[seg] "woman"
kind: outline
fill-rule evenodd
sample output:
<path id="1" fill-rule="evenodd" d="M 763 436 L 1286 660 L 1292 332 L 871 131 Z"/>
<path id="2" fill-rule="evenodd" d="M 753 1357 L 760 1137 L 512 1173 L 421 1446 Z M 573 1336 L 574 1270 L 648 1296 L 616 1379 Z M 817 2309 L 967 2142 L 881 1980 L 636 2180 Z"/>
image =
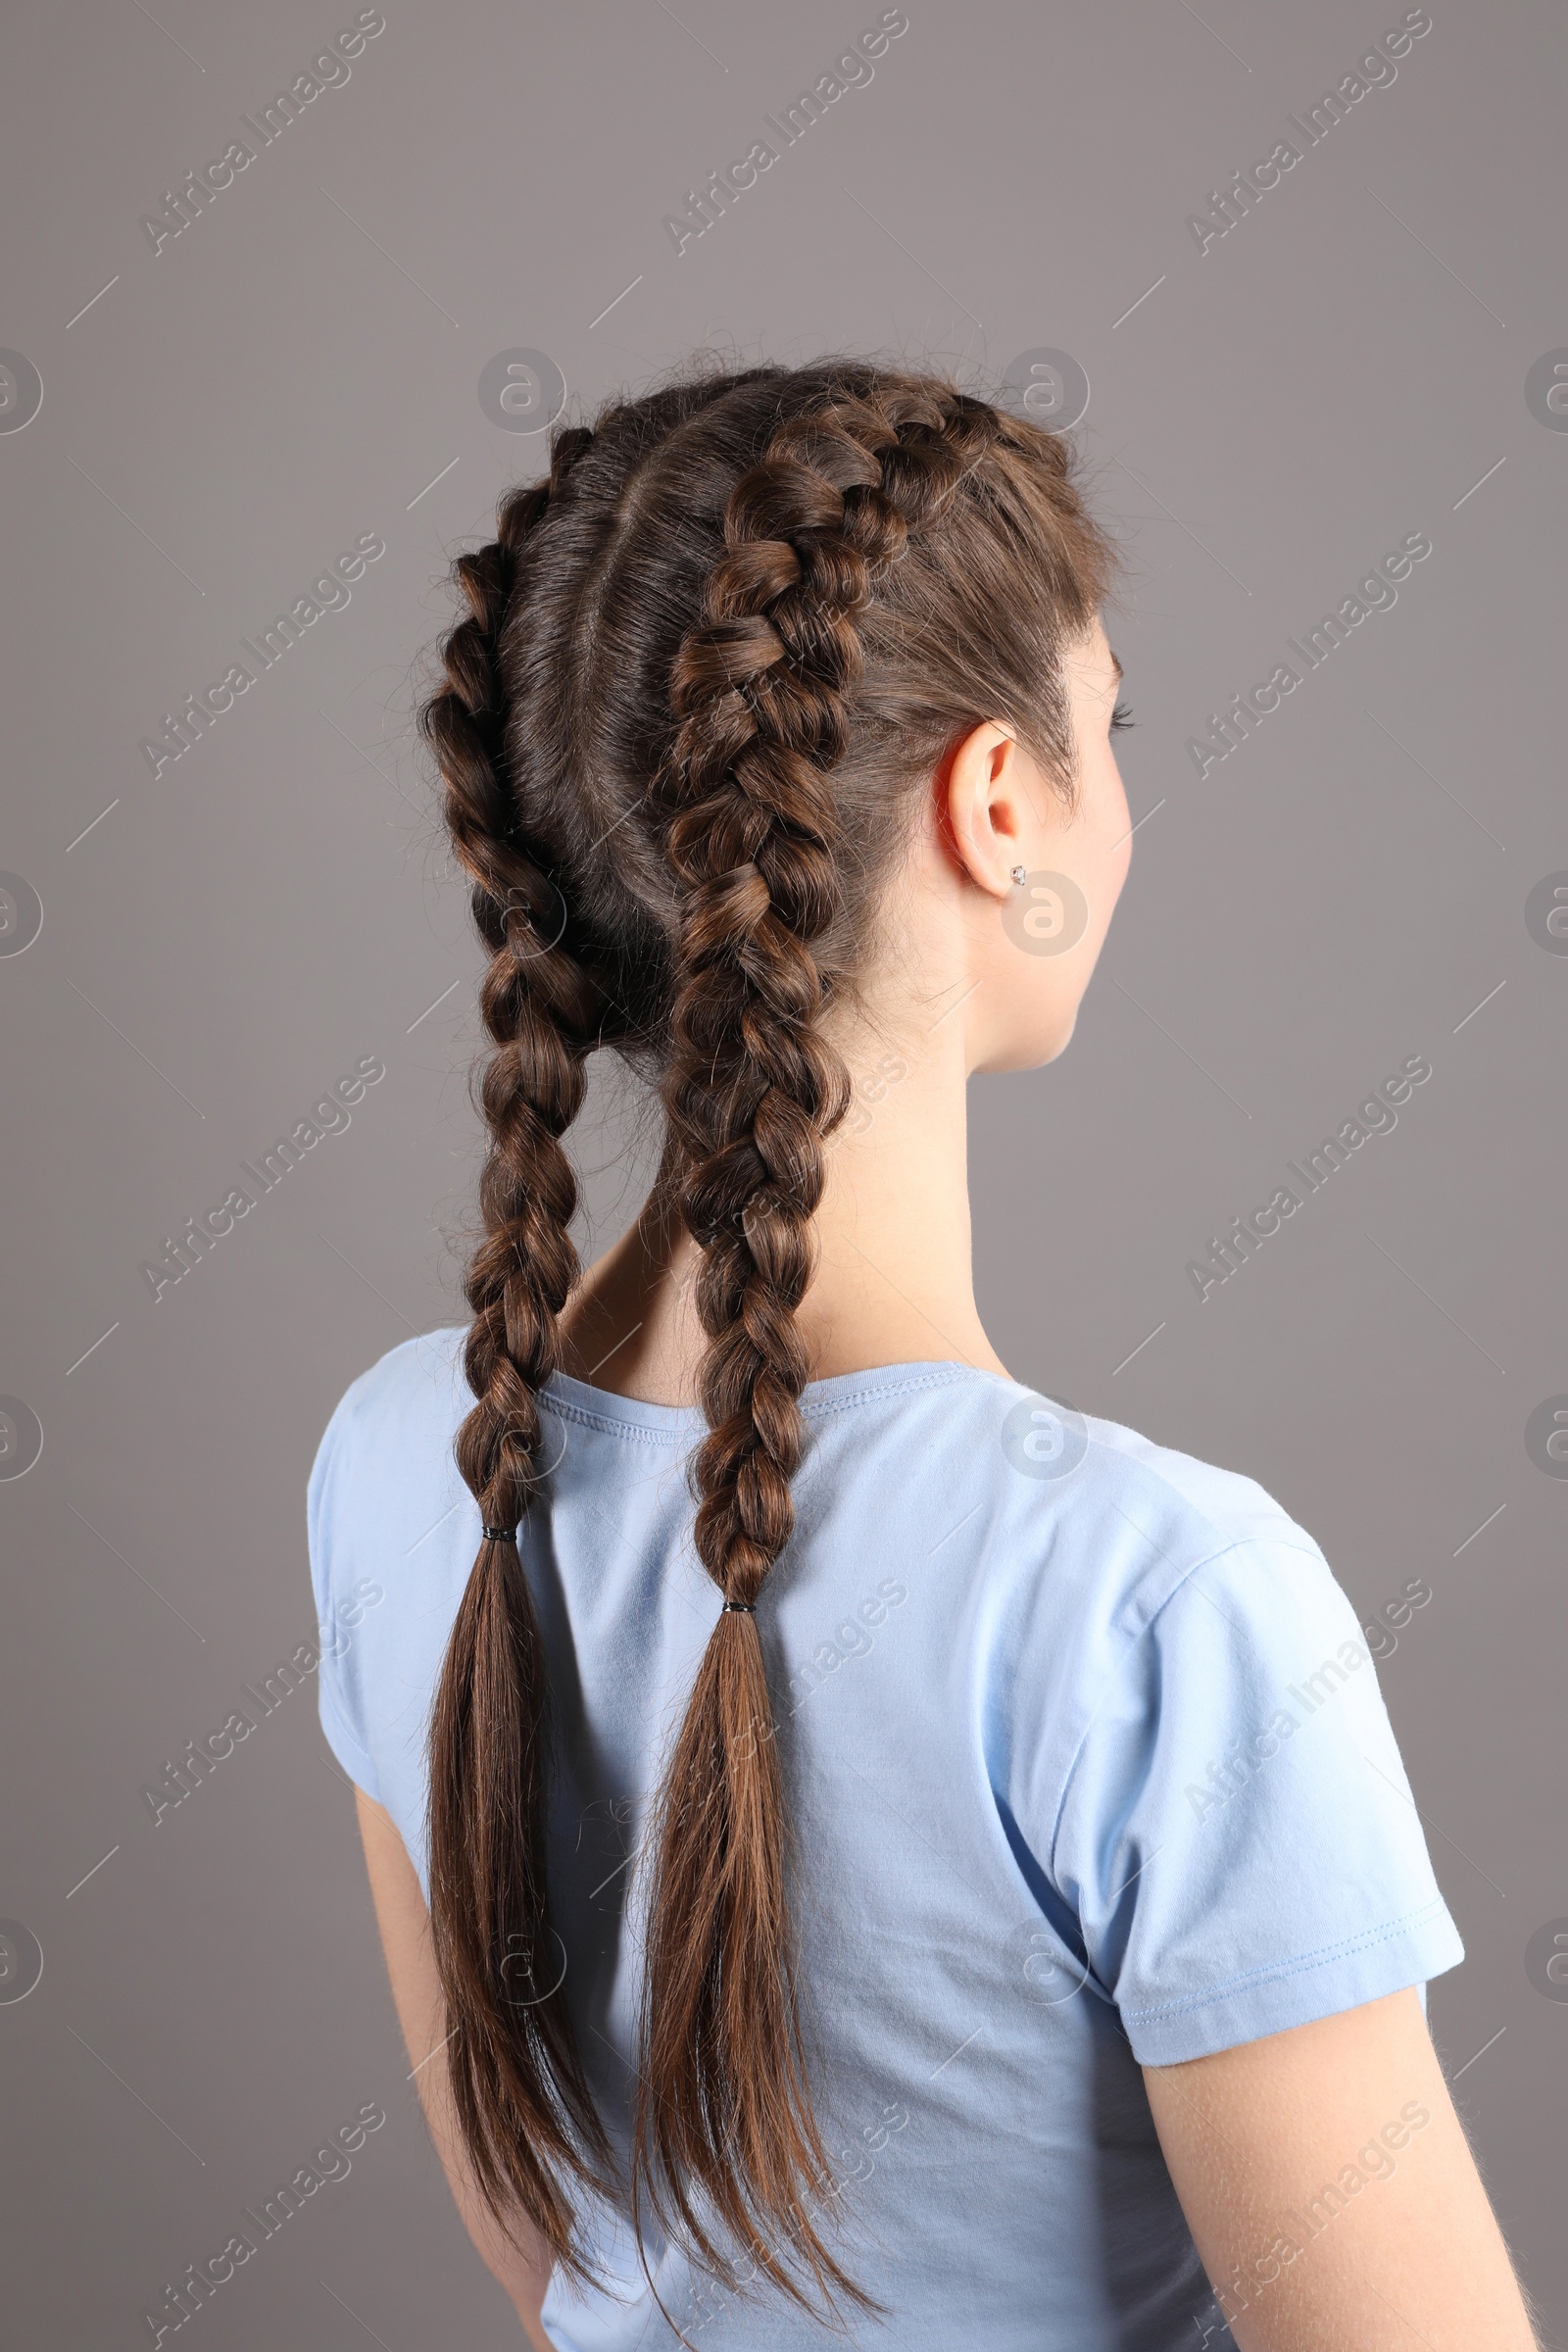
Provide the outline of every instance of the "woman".
<path id="1" fill-rule="evenodd" d="M 1356 1621 L 1312 1541 L 1257 1487 L 1021 1389 L 988 1344 L 971 1290 L 963 1102 L 970 1073 L 1048 1063 L 1065 1048 L 1128 864 L 1131 824 L 1110 743 L 1120 672 L 1099 617 L 1113 566 L 1058 439 L 930 377 L 836 361 L 694 377 L 554 435 L 548 479 L 503 500 L 496 541 L 454 566 L 468 603 L 422 716 L 486 947 L 483 1225 L 466 1279 L 472 1322 L 397 1348 L 347 1392 L 323 1439 L 309 1496 L 318 1614 L 360 1620 L 320 1674 L 325 1732 L 356 1785 L 370 1880 L 411 2061 L 464 2221 L 537 2347 L 816 2346 L 835 2326 L 857 2343 L 983 2348 L 1530 2346 L 1525 2309 L 1425 2030 L 1424 1984 L 1463 1955 L 1433 1876 Z M 662 1098 L 664 1155 L 642 1215 L 584 1276 L 568 1237 L 577 1196 L 564 1143 L 596 1046 L 615 1048 Z"/>

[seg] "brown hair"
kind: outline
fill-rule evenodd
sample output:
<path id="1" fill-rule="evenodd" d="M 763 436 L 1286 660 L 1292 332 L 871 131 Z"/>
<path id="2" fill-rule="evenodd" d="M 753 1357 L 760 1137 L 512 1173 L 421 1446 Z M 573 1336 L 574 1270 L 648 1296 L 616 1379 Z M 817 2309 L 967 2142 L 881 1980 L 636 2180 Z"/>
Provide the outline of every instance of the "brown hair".
<path id="1" fill-rule="evenodd" d="M 866 964 L 880 893 L 921 810 L 920 781 L 976 723 L 1004 721 L 1070 797 L 1074 757 L 1060 656 L 1093 626 L 1113 557 L 1081 504 L 1063 441 L 931 375 L 827 361 L 689 377 L 553 434 L 549 477 L 502 499 L 495 540 L 453 565 L 470 611 L 443 642 L 444 681 L 419 713 L 444 778 L 446 819 L 491 959 L 479 996 L 490 1040 L 479 1091 L 490 1143 L 479 1189 L 484 1231 L 467 1270 L 465 1368 L 476 1400 L 457 1437 L 457 1460 L 490 1529 L 518 1523 L 543 1480 L 537 1393 L 557 1366 L 559 1319 L 579 1271 L 569 1230 L 578 1191 L 562 1139 L 583 1100 L 587 1055 L 607 1045 L 661 1087 L 668 1125 L 662 1182 L 700 1249 L 701 1396 L 709 1433 L 692 1462 L 698 1556 L 726 1599 L 752 1604 L 790 1535 L 808 1362 L 795 1317 L 808 1281 L 825 1140 L 849 1106 L 849 1077 L 820 1021 Z M 717 1614 L 644 1842 L 652 1864 L 629 2197 L 714 2268 L 725 2240 L 797 2302 L 870 2301 L 844 2274 L 817 2228 L 833 2185 L 806 2077 L 789 1914 L 786 1818 L 758 1617 L 735 1608 Z M 475 2180 L 498 2218 L 520 2209 L 571 2277 L 591 2278 L 577 2209 L 614 2171 L 549 1954 L 546 1673 L 540 1630 L 514 1541 L 483 1540 L 455 1623 L 430 1725 L 430 1908 L 457 2114 Z"/>

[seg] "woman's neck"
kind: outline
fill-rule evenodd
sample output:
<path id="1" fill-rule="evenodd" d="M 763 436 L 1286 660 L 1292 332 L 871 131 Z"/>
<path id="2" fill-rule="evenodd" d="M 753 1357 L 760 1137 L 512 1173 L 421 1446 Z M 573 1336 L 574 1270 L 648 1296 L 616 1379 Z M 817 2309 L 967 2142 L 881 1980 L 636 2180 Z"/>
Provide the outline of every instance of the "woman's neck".
<path id="1" fill-rule="evenodd" d="M 960 1023 L 925 1025 L 922 1013 L 913 1031 L 878 1036 L 862 1023 L 844 1047 L 855 1084 L 855 1105 L 826 1148 L 826 1183 L 812 1226 L 816 1268 L 797 1314 L 813 1379 L 909 1361 L 959 1361 L 1006 1374 L 980 1323 L 973 1293 L 966 1159 L 966 1075 Z M 697 1401 L 697 1372 L 706 1345 L 692 1292 L 701 1254 L 658 1185 L 634 1225 L 587 1272 L 563 1315 L 562 1371 L 641 1401 L 686 1405 Z"/>

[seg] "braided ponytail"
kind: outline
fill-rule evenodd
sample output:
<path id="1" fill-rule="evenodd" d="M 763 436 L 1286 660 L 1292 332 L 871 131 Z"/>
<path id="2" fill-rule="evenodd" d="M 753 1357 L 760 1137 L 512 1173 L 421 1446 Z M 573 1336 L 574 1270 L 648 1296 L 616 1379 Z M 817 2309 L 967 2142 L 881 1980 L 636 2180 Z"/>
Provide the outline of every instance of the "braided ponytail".
<path id="1" fill-rule="evenodd" d="M 569 1233 L 577 1188 L 561 1140 L 582 1101 L 587 1054 L 608 1043 L 660 1084 L 668 1127 L 665 1167 L 699 1252 L 700 1392 L 709 1433 L 692 1461 L 697 1556 L 723 1596 L 640 1849 L 649 1856 L 641 2043 L 625 2189 L 640 2241 L 647 2214 L 721 2274 L 741 2260 L 800 2305 L 879 2307 L 846 2275 L 819 2228 L 837 2190 L 812 2108 L 792 1937 L 787 1810 L 755 1603 L 791 1536 L 809 1365 L 797 1315 L 810 1280 L 826 1142 L 850 1105 L 850 1079 L 823 1017 L 863 963 L 876 904 L 936 761 L 981 719 L 1005 720 L 1066 790 L 1073 755 L 1060 669 L 1064 646 L 1093 625 L 1113 561 L 1073 489 L 1065 444 L 931 377 L 831 361 L 681 381 L 555 437 L 549 481 L 508 494 L 495 542 L 453 567 L 471 610 L 444 643 L 445 682 L 420 714 L 446 782 L 446 816 L 492 959 L 480 992 L 491 1048 L 479 1091 L 491 1144 L 479 1190 L 485 1230 L 468 1268 L 466 1370 L 476 1400 L 455 1449 L 487 1530 L 515 1528 L 542 1488 L 537 1394 L 557 1366 L 559 1320 L 579 1270 Z M 582 2192 L 623 2186 L 573 2036 L 576 1984 L 548 1918 L 546 1788 L 549 1719 L 541 1636 L 516 1544 L 488 1533 L 458 1613 L 430 1726 L 431 1913 L 458 2116 L 476 2183 L 500 2219 L 519 2210 L 569 2276 L 593 2276 L 577 2221 Z"/>
<path id="2" fill-rule="evenodd" d="M 499 513 L 497 540 L 453 567 L 472 609 L 443 645 L 447 686 L 424 705 L 420 724 L 441 764 L 449 831 L 472 882 L 472 914 L 493 957 L 480 986 L 480 1009 L 492 1046 L 480 1091 L 490 1144 L 478 1194 L 486 1233 L 467 1269 L 465 1369 L 476 1401 L 457 1436 L 458 1463 L 490 1530 L 516 1528 L 536 1488 L 540 1426 L 535 1395 L 556 1366 L 559 1316 L 579 1269 L 568 1228 L 577 1203 L 576 1178 L 560 1140 L 582 1103 L 585 1056 L 595 1040 L 595 990 L 564 940 L 561 893 L 517 835 L 506 780 L 497 649 L 521 550 L 591 435 L 558 440 L 549 481 L 509 494 Z M 477 2182 L 496 2210 L 514 2200 L 566 2268 L 582 2273 L 564 2180 L 587 2180 L 608 2153 L 558 1989 L 544 1874 L 548 1697 L 540 1628 L 514 1538 L 488 1532 L 458 1612 L 430 1724 L 431 1936 L 451 2027 L 449 2066 L 456 2110 Z"/>
<path id="3" fill-rule="evenodd" d="M 825 992 L 812 946 L 842 912 L 842 839 L 833 774 L 849 741 L 848 706 L 864 664 L 857 618 L 905 549 L 911 521 L 928 522 L 992 433 L 979 419 L 919 395 L 876 406 L 841 399 L 782 424 L 732 493 L 700 624 L 686 635 L 673 669 L 668 857 L 684 892 L 665 1108 L 686 1169 L 681 1211 L 704 1253 L 696 1303 L 710 1343 L 700 1380 L 710 1433 L 695 1461 L 697 1554 L 727 1599 L 752 1604 L 793 1530 L 791 1487 L 806 1434 L 798 1402 L 809 1369 L 795 1315 L 811 1276 L 810 1222 L 824 1187 L 824 1143 L 850 1104 L 849 1073 L 817 1028 Z M 718 2252 L 692 2190 L 775 2284 L 804 2301 L 785 2257 L 804 2262 L 818 2288 L 868 2304 L 825 2246 L 808 2208 L 828 2198 L 832 2178 L 803 2070 L 789 1916 L 783 1793 L 757 1618 L 733 1608 L 718 1616 L 675 1748 L 657 1824 L 637 2175 L 653 2208 L 712 2261 Z"/>

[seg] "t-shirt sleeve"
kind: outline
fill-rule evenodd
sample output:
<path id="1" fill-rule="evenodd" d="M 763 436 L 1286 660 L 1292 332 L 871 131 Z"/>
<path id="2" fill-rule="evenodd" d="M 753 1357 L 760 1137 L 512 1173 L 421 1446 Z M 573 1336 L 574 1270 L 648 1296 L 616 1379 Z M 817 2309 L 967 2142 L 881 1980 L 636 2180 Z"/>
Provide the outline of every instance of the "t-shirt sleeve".
<path id="1" fill-rule="evenodd" d="M 1417 1984 L 1460 1962 L 1464 1949 L 1434 1876 L 1419 1819 L 1356 1616 L 1311 1539 L 1287 1521 L 1289 1534 L 1239 1541 L 1188 1574 L 1142 1627 L 1131 1631 L 1073 1759 L 1053 1843 L 1052 1877 L 1078 1915 L 1093 1979 L 1113 2003 L 1140 2064 L 1173 2064 L 1306 2023 Z"/>
<path id="2" fill-rule="evenodd" d="M 356 1633 L 367 1612 L 385 1595 L 374 1579 L 360 1573 L 352 1542 L 353 1516 L 346 1503 L 352 1489 L 357 1422 L 355 1384 L 339 1402 L 320 1441 L 307 1486 L 308 1544 L 318 1622 L 319 1718 L 324 1737 L 345 1773 L 373 1799 L 380 1800 L 379 1776 L 367 1744 L 356 1663 Z"/>

